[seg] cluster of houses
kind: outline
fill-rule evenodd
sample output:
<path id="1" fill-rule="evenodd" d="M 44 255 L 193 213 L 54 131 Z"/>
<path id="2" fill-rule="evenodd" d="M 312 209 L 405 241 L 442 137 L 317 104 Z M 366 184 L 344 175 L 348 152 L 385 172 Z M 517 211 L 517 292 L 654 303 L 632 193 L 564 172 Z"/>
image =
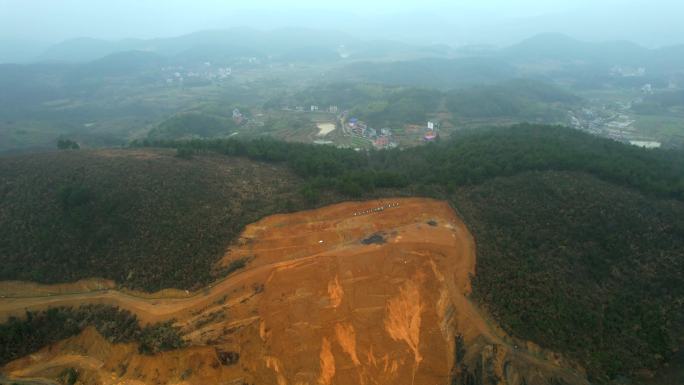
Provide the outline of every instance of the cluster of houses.
<path id="1" fill-rule="evenodd" d="M 395 148 L 398 146 L 390 128 L 383 128 L 379 130 L 370 127 L 364 122 L 356 118 L 351 118 L 347 123 L 348 132 L 353 136 L 367 139 L 371 141 L 376 149 L 386 149 Z"/>
<path id="2" fill-rule="evenodd" d="M 245 120 L 245 117 L 238 108 L 235 108 L 232 113 L 232 117 L 234 122 L 238 125 L 242 124 Z"/>
<path id="3" fill-rule="evenodd" d="M 337 114 L 339 110 L 338 106 L 334 105 L 330 105 L 327 109 L 321 107 L 317 105 L 311 105 L 307 107 L 303 106 L 295 106 L 294 108 L 286 106 L 281 109 L 284 111 L 288 111 L 303 112 L 307 111 L 314 112 L 327 112 L 333 114 Z"/>
<path id="4" fill-rule="evenodd" d="M 170 85 L 173 84 L 181 84 L 188 80 L 200 80 L 211 81 L 224 80 L 229 78 L 232 76 L 233 72 L 231 67 L 219 67 L 213 66 L 209 61 L 199 66 L 197 66 L 193 69 L 187 69 L 183 66 L 171 67 L 162 67 L 161 71 L 165 76 L 166 83 Z"/>
<path id="5" fill-rule="evenodd" d="M 424 136 L 423 137 L 423 141 L 426 142 L 432 142 L 436 141 L 439 137 L 439 134 L 436 126 L 434 122 L 429 121 L 427 124 L 427 130 Z"/>
<path id="6" fill-rule="evenodd" d="M 627 113 L 631 106 L 631 102 L 627 103 L 617 103 L 618 110 L 611 109 L 604 106 L 599 109 L 584 108 L 578 111 L 569 111 L 570 124 L 573 128 L 607 138 L 641 147 L 650 148 L 659 148 L 663 143 L 641 136 L 633 125 L 636 121 Z"/>
<path id="7" fill-rule="evenodd" d="M 646 74 L 646 68 L 642 67 L 632 68 L 634 67 L 613 66 L 610 71 L 611 76 L 628 78 L 635 77 L 644 77 Z"/>
<path id="8" fill-rule="evenodd" d="M 326 108 L 319 105 L 310 105 L 293 107 L 287 106 L 282 107 L 282 111 L 292 111 L 301 113 L 308 112 L 315 113 L 320 112 L 324 112 L 337 115 L 342 124 L 342 131 L 345 136 L 362 139 L 371 143 L 375 149 L 393 149 L 399 146 L 398 139 L 394 134 L 390 128 L 376 129 L 370 126 L 365 122 L 355 117 L 350 117 L 349 111 L 341 111 L 337 105 L 331 105 Z M 439 140 L 439 124 L 429 120 L 426 126 L 422 125 L 411 125 L 413 132 L 418 133 L 420 139 L 424 142 L 433 142 Z M 330 141 L 317 140 L 315 144 L 334 144 Z"/>

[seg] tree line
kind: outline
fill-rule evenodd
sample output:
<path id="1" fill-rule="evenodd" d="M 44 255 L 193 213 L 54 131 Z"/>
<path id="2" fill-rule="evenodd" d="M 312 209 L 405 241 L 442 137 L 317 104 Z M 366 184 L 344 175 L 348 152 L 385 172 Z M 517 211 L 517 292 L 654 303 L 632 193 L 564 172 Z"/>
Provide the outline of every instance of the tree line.
<path id="1" fill-rule="evenodd" d="M 159 323 L 142 327 L 136 316 L 128 311 L 114 307 L 99 305 L 85 305 L 77 308 L 65 307 L 50 308 L 44 311 L 33 312 L 27 311 L 25 317 L 12 317 L 6 322 L 0 325 L 0 366 L 37 351 L 43 347 L 78 334 L 88 327 L 95 327 L 109 342 L 116 343 L 135 342 L 139 344 L 139 351 L 144 354 L 154 354 L 158 352 L 175 349 L 183 347 L 185 343 L 180 335 L 179 329 L 173 326 L 171 322 Z"/>
<path id="2" fill-rule="evenodd" d="M 265 139 L 242 141 L 235 139 L 175 141 L 137 141 L 134 146 L 173 147 L 186 156 L 209 152 L 242 157 L 259 161 L 285 163 L 296 173 L 308 181 L 307 190 L 333 189 L 346 195 L 354 197 L 378 188 L 402 188 L 410 186 L 435 186 L 451 190 L 459 186 L 478 184 L 495 177 L 515 175 L 522 172 L 551 170 L 586 172 L 607 181 L 661 197 L 684 200 L 684 153 L 674 150 L 649 150 L 640 148 L 559 126 L 521 124 L 506 128 L 467 130 L 455 134 L 450 140 L 414 148 L 379 151 L 357 152 L 353 150 Z"/>

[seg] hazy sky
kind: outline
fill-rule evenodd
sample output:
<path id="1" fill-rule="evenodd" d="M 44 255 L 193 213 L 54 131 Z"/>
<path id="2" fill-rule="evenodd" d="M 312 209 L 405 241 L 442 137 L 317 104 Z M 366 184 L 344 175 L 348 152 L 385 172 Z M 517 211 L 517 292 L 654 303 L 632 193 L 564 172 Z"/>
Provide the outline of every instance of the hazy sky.
<path id="1" fill-rule="evenodd" d="M 587 39 L 631 39 L 647 45 L 671 44 L 679 39 L 681 28 L 678 15 L 684 14 L 684 1 L 678 0 L 412 0 L 348 0 L 344 1 L 306 0 L 285 1 L 263 0 L 0 0 L 0 38 L 19 38 L 52 42 L 83 36 L 113 39 L 132 37 L 148 38 L 178 35 L 199 30 L 248 26 L 260 29 L 290 26 L 337 29 L 371 38 L 396 38 L 455 44 L 486 43 L 505 43 L 509 40 L 540 32 L 563 32 Z"/>

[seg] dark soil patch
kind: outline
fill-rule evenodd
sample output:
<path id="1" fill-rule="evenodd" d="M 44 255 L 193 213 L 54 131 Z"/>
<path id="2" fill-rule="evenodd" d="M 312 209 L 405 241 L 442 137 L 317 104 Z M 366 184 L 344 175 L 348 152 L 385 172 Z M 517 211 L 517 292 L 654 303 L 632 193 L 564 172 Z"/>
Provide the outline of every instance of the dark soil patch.
<path id="1" fill-rule="evenodd" d="M 377 244 L 384 244 L 386 241 L 383 235 L 381 234 L 375 234 L 371 236 L 363 240 L 362 239 L 362 243 L 366 245 Z"/>

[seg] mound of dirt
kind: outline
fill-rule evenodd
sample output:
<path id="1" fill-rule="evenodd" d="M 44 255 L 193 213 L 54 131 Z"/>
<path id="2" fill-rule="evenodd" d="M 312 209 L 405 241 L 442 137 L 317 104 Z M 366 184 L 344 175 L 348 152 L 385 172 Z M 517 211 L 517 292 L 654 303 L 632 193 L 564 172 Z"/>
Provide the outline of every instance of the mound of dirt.
<path id="1" fill-rule="evenodd" d="M 189 347 L 152 356 L 141 356 L 134 344 L 111 345 L 92 329 L 5 366 L 1 372 L 12 378 L 56 378 L 66 368 L 76 368 L 83 384 L 248 384 L 307 385 L 385 384 L 389 385 L 480 384 L 540 385 L 549 383 L 588 384 L 583 373 L 560 356 L 506 336 L 469 299 L 476 261 L 473 237 L 447 203 L 423 199 L 402 199 L 333 205 L 317 210 L 268 217 L 247 227 L 241 237 L 215 268 L 220 269 L 241 258 L 251 258 L 247 268 L 191 296 L 145 298 L 112 290 L 29 298 L 0 299 L 0 317 L 19 315 L 27 308 L 33 310 L 87 303 L 106 303 L 132 311 L 145 323 L 172 320 L 181 328 Z M 362 243 L 374 234 L 383 234 L 384 243 Z"/>

